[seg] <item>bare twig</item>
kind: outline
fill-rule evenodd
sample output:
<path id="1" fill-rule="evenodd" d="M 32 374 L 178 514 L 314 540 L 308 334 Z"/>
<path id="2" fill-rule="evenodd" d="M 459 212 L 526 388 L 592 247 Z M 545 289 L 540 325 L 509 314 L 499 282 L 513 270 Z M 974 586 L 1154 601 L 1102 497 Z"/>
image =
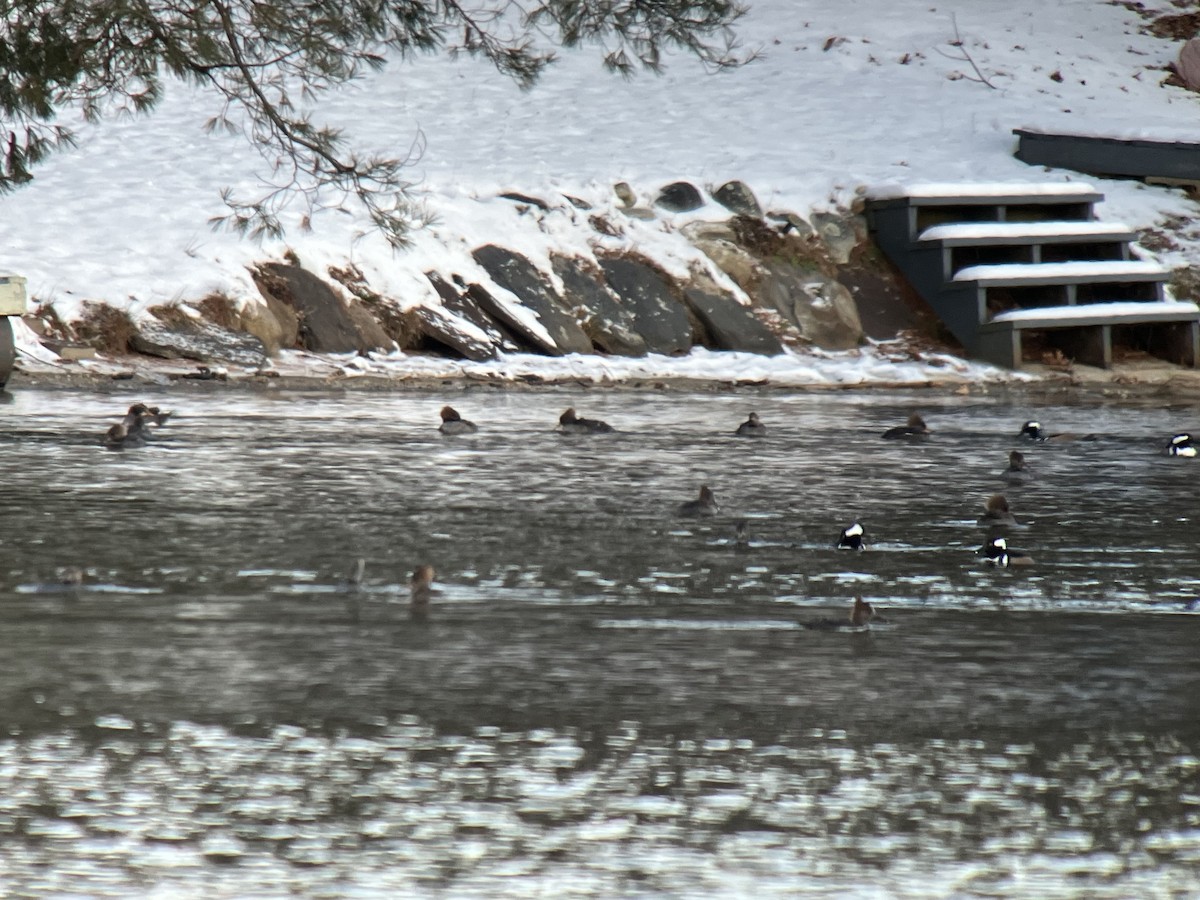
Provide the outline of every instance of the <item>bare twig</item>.
<path id="1" fill-rule="evenodd" d="M 956 61 L 969 63 L 976 77 L 965 75 L 961 77 L 983 84 L 992 89 L 998 88 L 987 78 L 976 63 L 962 40 L 955 15 L 951 13 L 951 18 L 954 31 L 954 40 L 948 42 L 950 46 L 955 48 L 959 51 L 959 55 L 949 54 L 937 47 L 933 48 L 944 57 Z"/>

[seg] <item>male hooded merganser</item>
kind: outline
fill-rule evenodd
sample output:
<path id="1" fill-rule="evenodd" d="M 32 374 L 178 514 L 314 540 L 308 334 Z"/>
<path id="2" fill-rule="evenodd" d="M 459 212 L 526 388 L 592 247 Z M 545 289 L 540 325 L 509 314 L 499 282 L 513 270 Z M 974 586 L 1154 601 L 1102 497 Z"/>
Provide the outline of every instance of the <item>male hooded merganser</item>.
<path id="1" fill-rule="evenodd" d="M 994 494 L 986 502 L 984 514 L 978 520 L 978 524 L 988 526 L 1016 525 L 1016 520 L 1009 508 L 1007 499 L 1002 494 Z"/>
<path id="2" fill-rule="evenodd" d="M 865 601 L 860 597 L 855 597 L 853 605 L 848 619 L 820 619 L 812 620 L 802 623 L 804 628 L 818 630 L 857 629 L 868 628 L 871 620 L 875 615 L 874 610 L 870 603 Z"/>
<path id="3" fill-rule="evenodd" d="M 836 545 L 836 549 L 843 550 L 854 550 L 861 551 L 866 549 L 864 541 L 864 528 L 859 522 L 855 521 L 841 531 L 838 541 Z"/>
<path id="4" fill-rule="evenodd" d="M 564 433 L 579 434 L 613 433 L 614 428 L 602 421 L 578 417 L 573 406 L 563 412 L 559 420 L 559 430 Z"/>
<path id="5" fill-rule="evenodd" d="M 432 585 L 435 575 L 434 568 L 430 565 L 421 565 L 413 573 L 410 580 L 410 612 L 415 616 L 423 616 L 428 614 L 431 600 L 434 592 Z"/>
<path id="6" fill-rule="evenodd" d="M 1192 436 L 1188 433 L 1179 433 L 1172 437 L 1166 448 L 1167 455 L 1189 458 L 1193 458 L 1197 456 L 1197 448 L 1192 442 Z"/>
<path id="7" fill-rule="evenodd" d="M 1034 560 L 1024 552 L 1008 549 L 1006 539 L 1002 537 L 993 537 L 976 552 L 984 555 L 986 563 L 1000 567 L 1006 567 L 1032 564 Z"/>
<path id="8" fill-rule="evenodd" d="M 1032 479 L 1033 473 L 1026 461 L 1024 456 L 1020 451 L 1012 450 L 1009 454 L 1009 467 L 1003 471 L 1002 476 L 1008 482 L 1018 484 Z"/>
<path id="9" fill-rule="evenodd" d="M 906 426 L 898 426 L 887 430 L 881 436 L 885 439 L 898 439 L 919 440 L 925 438 L 931 433 L 922 417 L 916 413 L 909 415 Z"/>
<path id="10" fill-rule="evenodd" d="M 736 435 L 741 436 L 758 437 L 762 437 L 766 436 L 767 430 L 756 412 L 751 412 L 748 417 L 747 421 L 743 422 L 736 430 Z"/>
<path id="11" fill-rule="evenodd" d="M 438 429 L 442 434 L 451 435 L 469 434 L 477 432 L 478 428 L 473 422 L 462 418 L 456 410 L 447 405 L 440 410 L 440 415 L 442 422 Z"/>
<path id="12" fill-rule="evenodd" d="M 713 516 L 717 514 L 720 508 L 715 499 L 713 491 L 706 485 L 700 488 L 698 498 L 681 504 L 678 508 L 678 514 L 682 516 Z"/>
<path id="13" fill-rule="evenodd" d="M 1081 440 L 1086 441 L 1094 441 L 1097 437 L 1093 434 L 1080 435 L 1075 433 L 1063 433 L 1047 434 L 1038 421 L 1030 420 L 1024 423 L 1016 437 L 1024 437 L 1033 442 L 1039 442 L 1052 441 L 1056 442 Z"/>

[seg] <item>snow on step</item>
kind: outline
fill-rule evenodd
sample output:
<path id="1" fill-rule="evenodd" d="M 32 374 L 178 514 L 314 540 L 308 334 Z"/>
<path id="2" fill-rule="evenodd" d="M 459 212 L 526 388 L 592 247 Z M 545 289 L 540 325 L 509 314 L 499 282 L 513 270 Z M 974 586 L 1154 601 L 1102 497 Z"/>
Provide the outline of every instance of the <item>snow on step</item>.
<path id="1" fill-rule="evenodd" d="M 926 229 L 918 239 L 922 241 L 954 241 L 1034 239 L 1059 237 L 1110 238 L 1115 240 L 1136 238 L 1136 233 L 1128 226 L 1121 223 L 1090 221 L 1063 221 L 1057 222 L 968 223 L 939 225 Z"/>
<path id="2" fill-rule="evenodd" d="M 909 185 L 882 185 L 868 190 L 866 195 L 868 200 L 925 199 L 954 200 L 960 199 L 966 202 L 976 198 L 1001 199 L 1013 197 L 1061 197 L 1074 199 L 1096 197 L 1101 197 L 1093 186 L 1079 182 L 1046 182 L 1024 183 L 999 182 L 995 183 L 925 183 Z"/>
<path id="3" fill-rule="evenodd" d="M 1103 319 L 1138 318 L 1149 316 L 1187 318 L 1200 314 L 1200 306 L 1193 302 L 1178 301 L 1145 302 L 1131 301 L 1106 302 L 1080 305 L 1044 307 L 1008 311 L 994 315 L 990 320 L 995 323 L 1006 322 L 1020 323 L 1050 319 Z"/>
<path id="4" fill-rule="evenodd" d="M 1109 278 L 1138 280 L 1143 279 L 1166 278 L 1169 272 L 1157 263 L 1149 261 L 1080 261 L 1033 264 L 1004 264 L 971 266 L 958 271 L 953 278 L 954 282 L 977 281 L 1005 281 L 1010 282 L 1027 281 L 1031 282 L 1064 279 L 1089 279 L 1102 280 Z"/>

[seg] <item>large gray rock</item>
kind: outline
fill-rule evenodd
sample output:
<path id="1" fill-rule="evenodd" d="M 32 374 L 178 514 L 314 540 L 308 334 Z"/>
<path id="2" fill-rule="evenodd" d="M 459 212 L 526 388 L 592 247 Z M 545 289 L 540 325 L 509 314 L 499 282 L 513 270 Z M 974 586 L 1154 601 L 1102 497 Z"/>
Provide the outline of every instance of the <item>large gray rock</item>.
<path id="1" fill-rule="evenodd" d="M 740 181 L 730 181 L 720 187 L 713 192 L 714 199 L 727 209 L 736 214 L 754 218 L 762 218 L 763 212 L 761 207 L 751 189 L 744 183 Z"/>
<path id="2" fill-rule="evenodd" d="M 419 306 L 409 312 L 426 340 L 442 346 L 467 359 L 478 361 L 494 358 L 497 354 L 497 345 L 484 337 L 468 322 L 448 310 L 425 306 Z"/>
<path id="3" fill-rule="evenodd" d="M 757 295 L 759 304 L 776 310 L 807 340 L 821 348 L 831 350 L 850 349 L 859 345 L 863 338 L 863 330 L 857 307 L 850 292 L 840 283 L 814 273 L 811 269 L 780 259 L 763 261 Z"/>
<path id="4" fill-rule="evenodd" d="M 262 341 L 268 353 L 273 356 L 281 349 L 292 349 L 297 346 L 299 331 L 299 319 L 292 308 L 268 295 L 264 295 L 259 299 L 245 304 L 239 312 L 237 326 Z"/>
<path id="5" fill-rule="evenodd" d="M 563 281 L 564 297 L 594 345 L 608 354 L 626 356 L 643 356 L 647 352 L 645 339 L 636 331 L 635 320 L 605 284 L 599 273 L 592 273 L 585 262 L 577 258 L 558 256 L 552 260 L 555 273 Z"/>
<path id="6" fill-rule="evenodd" d="M 718 349 L 774 355 L 782 352 L 782 344 L 769 328 L 755 317 L 749 309 L 730 297 L 697 288 L 690 288 L 684 291 L 685 302 L 703 324 L 708 334 Z"/>
<path id="7" fill-rule="evenodd" d="M 450 319 L 458 318 L 464 320 L 484 333 L 487 345 L 507 351 L 528 350 L 527 344 L 518 341 L 512 333 L 485 312 L 471 294 L 470 290 L 459 278 L 447 279 L 438 273 L 430 271 L 425 274 L 439 295 Z"/>
<path id="8" fill-rule="evenodd" d="M 727 275 L 741 288 L 752 296 L 761 275 L 758 258 L 739 245 L 732 229 L 726 223 L 694 223 L 694 227 L 686 227 L 681 230 L 697 248 L 702 252 L 723 272 Z"/>
<path id="9" fill-rule="evenodd" d="M 644 340 L 648 352 L 671 355 L 687 353 L 693 345 L 692 328 L 685 309 L 676 299 L 669 284 L 658 271 L 642 262 L 621 257 L 601 259 L 601 266 L 609 286 L 618 296 L 622 306 L 632 317 L 632 326 Z"/>
<path id="10" fill-rule="evenodd" d="M 1177 74 L 1185 87 L 1193 91 L 1200 91 L 1200 38 L 1191 38 L 1182 47 L 1176 67 Z"/>
<path id="11" fill-rule="evenodd" d="M 294 309 L 299 319 L 299 341 L 304 348 L 314 352 L 363 352 L 380 349 L 390 349 L 392 342 L 381 326 L 361 307 L 352 312 L 330 285 L 317 276 L 297 265 L 280 263 L 265 263 L 255 273 L 255 280 L 262 292 Z"/>
<path id="12" fill-rule="evenodd" d="M 182 314 L 169 316 L 169 322 L 156 318 L 143 320 L 136 325 L 137 331 L 130 339 L 131 348 L 143 354 L 170 359 L 185 359 L 214 363 L 226 363 L 259 369 L 267 363 L 268 355 L 263 342 L 249 333 L 232 330 Z"/>
<path id="13" fill-rule="evenodd" d="M 474 250 L 473 257 L 488 273 L 494 282 L 517 297 L 523 307 L 535 314 L 550 338 L 550 344 L 518 314 L 496 298 L 488 295 L 489 305 L 480 297 L 475 297 L 491 315 L 536 344 L 545 352 L 556 355 L 570 353 L 591 353 L 593 349 L 591 341 L 575 317 L 565 308 L 553 287 L 536 267 L 524 257 L 508 249 L 495 245 L 487 245 Z"/>
<path id="14" fill-rule="evenodd" d="M 701 208 L 705 203 L 704 197 L 695 186 L 687 182 L 681 181 L 663 186 L 654 204 L 672 212 L 688 212 Z"/>
<path id="15" fill-rule="evenodd" d="M 849 262 L 853 251 L 860 241 L 859 228 L 853 216 L 830 212 L 817 212 L 811 216 L 813 229 L 824 245 L 831 260 L 838 265 L 844 265 Z"/>

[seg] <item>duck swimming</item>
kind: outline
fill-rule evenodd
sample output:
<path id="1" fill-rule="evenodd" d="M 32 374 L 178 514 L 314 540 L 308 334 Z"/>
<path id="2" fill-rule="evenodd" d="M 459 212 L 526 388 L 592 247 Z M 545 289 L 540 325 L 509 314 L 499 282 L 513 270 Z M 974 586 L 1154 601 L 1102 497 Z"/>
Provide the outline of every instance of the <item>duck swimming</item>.
<path id="1" fill-rule="evenodd" d="M 1197 456 L 1197 448 L 1192 442 L 1192 436 L 1188 433 L 1179 433 L 1172 437 L 1166 448 L 1167 455 L 1188 458 L 1193 458 Z"/>
<path id="2" fill-rule="evenodd" d="M 1061 433 L 1049 434 L 1045 432 L 1040 423 L 1034 420 L 1029 420 L 1024 423 L 1016 436 L 1026 438 L 1032 442 L 1044 442 L 1049 441 L 1058 442 L 1079 440 L 1088 441 L 1097 440 L 1094 434 L 1081 435 L 1074 433 Z"/>
<path id="3" fill-rule="evenodd" d="M 861 551 L 866 549 L 864 541 L 865 532 L 863 527 L 859 522 L 855 521 L 850 525 L 843 529 L 836 545 L 836 549 L 841 550 L 852 550 Z"/>
<path id="4" fill-rule="evenodd" d="M 906 425 L 894 427 L 881 434 L 884 439 L 895 440 L 922 440 L 931 433 L 922 417 L 916 413 L 909 415 Z"/>
<path id="5" fill-rule="evenodd" d="M 708 486 L 704 485 L 699 490 L 698 498 L 681 504 L 678 508 L 678 514 L 682 516 L 701 517 L 707 517 L 716 515 L 720 509 L 713 492 Z"/>
<path id="6" fill-rule="evenodd" d="M 978 553 L 984 555 L 986 563 L 999 567 L 1007 567 L 1033 564 L 1034 560 L 1028 555 L 1020 551 L 1008 549 L 1006 539 L 1002 537 L 994 537 L 979 549 Z"/>
<path id="7" fill-rule="evenodd" d="M 102 440 L 103 445 L 108 449 L 117 450 L 145 447 L 149 436 L 149 429 L 145 426 L 143 417 L 136 417 L 133 425 L 128 425 L 123 421 L 110 427 Z"/>
<path id="8" fill-rule="evenodd" d="M 432 585 L 435 575 L 435 571 L 432 565 L 421 565 L 413 573 L 410 580 L 410 613 L 416 617 L 422 617 L 428 614 L 432 597 L 434 592 Z"/>
<path id="9" fill-rule="evenodd" d="M 127 428 L 132 426 L 140 421 L 148 425 L 163 426 L 174 413 L 171 411 L 162 411 L 158 406 L 148 406 L 141 402 L 131 405 L 123 421 Z"/>
<path id="10" fill-rule="evenodd" d="M 440 410 L 440 415 L 442 422 L 438 429 L 442 434 L 449 435 L 471 434 L 477 432 L 478 428 L 473 422 L 462 418 L 455 409 L 447 405 Z"/>
<path id="11" fill-rule="evenodd" d="M 765 437 L 767 432 L 766 427 L 761 421 L 756 412 L 750 412 L 748 419 L 739 426 L 736 431 L 736 435 L 740 436 L 755 437 Z"/>
<path id="12" fill-rule="evenodd" d="M 1002 477 L 1008 482 L 1016 484 L 1023 483 L 1033 478 L 1033 473 L 1026 461 L 1024 456 L 1020 451 L 1012 450 L 1009 454 L 1009 466 L 1002 473 Z"/>
<path id="13" fill-rule="evenodd" d="M 860 597 L 855 597 L 848 619 L 819 619 L 803 622 L 802 626 L 807 629 L 816 630 L 863 629 L 869 628 L 869 623 L 876 613 L 870 603 L 865 601 Z"/>
<path id="14" fill-rule="evenodd" d="M 613 427 L 602 421 L 578 417 L 574 408 L 572 407 L 564 411 L 560 417 L 558 430 L 564 433 L 577 434 L 586 434 L 609 433 L 614 431 Z"/>
<path id="15" fill-rule="evenodd" d="M 986 502 L 984 514 L 978 520 L 978 524 L 988 526 L 996 526 L 1017 525 L 1016 520 L 1010 510 L 1006 497 L 1000 494 L 994 494 Z"/>

